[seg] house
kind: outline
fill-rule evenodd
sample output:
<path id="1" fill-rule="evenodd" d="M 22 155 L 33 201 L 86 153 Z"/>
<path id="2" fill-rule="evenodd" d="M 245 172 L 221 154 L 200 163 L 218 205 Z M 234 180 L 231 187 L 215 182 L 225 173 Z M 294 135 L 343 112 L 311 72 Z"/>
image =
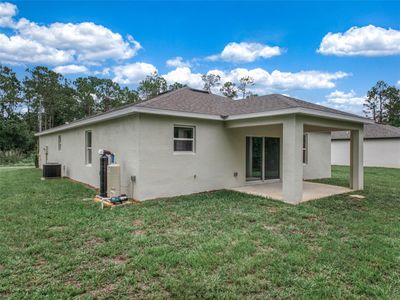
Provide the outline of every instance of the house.
<path id="1" fill-rule="evenodd" d="M 99 176 L 98 149 L 106 149 L 115 153 L 116 160 L 121 166 L 121 190 L 139 201 L 219 189 L 239 187 L 257 183 L 278 182 L 283 201 L 295 204 L 303 200 L 303 179 L 330 177 L 330 132 L 338 130 L 350 130 L 351 156 L 351 171 L 350 188 L 363 190 L 363 126 L 368 120 L 358 116 L 278 94 L 236 100 L 189 88 L 185 88 L 165 93 L 149 100 L 126 106 L 47 130 L 39 133 L 40 164 L 47 162 L 62 163 L 63 175 L 95 187 L 99 187 Z"/>
<path id="2" fill-rule="evenodd" d="M 376 124 L 366 124 L 364 128 L 364 165 L 367 166 L 383 167 L 400 168 L 400 128 L 388 125 Z M 338 132 L 332 132 L 331 157 L 331 163 L 335 165 L 348 165 L 350 164 L 348 152 L 349 150 L 349 140 L 350 136 L 348 131 L 342 131 Z"/>

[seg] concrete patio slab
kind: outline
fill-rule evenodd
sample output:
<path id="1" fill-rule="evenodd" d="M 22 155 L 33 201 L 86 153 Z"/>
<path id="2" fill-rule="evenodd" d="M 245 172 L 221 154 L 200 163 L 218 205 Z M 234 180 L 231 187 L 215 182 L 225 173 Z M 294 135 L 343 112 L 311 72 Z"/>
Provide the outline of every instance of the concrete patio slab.
<path id="1" fill-rule="evenodd" d="M 353 190 L 349 188 L 337 186 L 318 183 L 307 182 L 303 182 L 303 193 L 301 202 L 309 201 L 335 195 L 340 194 L 352 192 Z M 231 190 L 249 194 L 273 199 L 283 201 L 282 190 L 282 182 L 275 182 L 271 183 L 252 183 L 242 187 L 232 188 Z"/>

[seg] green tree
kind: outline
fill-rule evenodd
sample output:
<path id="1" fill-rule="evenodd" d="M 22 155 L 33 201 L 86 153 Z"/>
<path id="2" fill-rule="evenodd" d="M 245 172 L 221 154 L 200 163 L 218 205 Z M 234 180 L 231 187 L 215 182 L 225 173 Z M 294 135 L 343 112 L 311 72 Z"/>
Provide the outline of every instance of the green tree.
<path id="1" fill-rule="evenodd" d="M 121 99 L 121 102 L 124 106 L 124 104 L 135 103 L 141 100 L 137 92 L 133 90 L 131 90 L 127 87 L 123 87 L 125 88 L 122 88 L 119 94 L 119 98 Z"/>
<path id="2" fill-rule="evenodd" d="M 387 100 L 385 93 L 388 87 L 387 83 L 381 80 L 376 83 L 376 85 L 371 88 L 367 93 L 367 97 L 364 104 L 364 112 L 367 117 L 371 117 L 375 122 L 380 123 L 385 123 L 385 111 Z"/>
<path id="3" fill-rule="evenodd" d="M 140 81 L 139 85 L 137 89 L 138 92 L 140 96 L 143 100 L 147 100 L 157 96 L 158 95 L 168 90 L 168 87 L 167 82 L 163 77 L 159 76 L 157 72 L 155 72 L 151 75 L 148 75 L 144 80 Z"/>
<path id="4" fill-rule="evenodd" d="M 168 90 L 172 91 L 177 90 L 188 86 L 186 84 L 178 83 L 180 82 L 176 82 L 170 85 L 169 86 Z"/>
<path id="5" fill-rule="evenodd" d="M 127 88 L 121 88 L 118 83 L 116 83 L 109 79 L 103 79 L 91 76 L 89 77 L 84 77 L 78 78 L 74 81 L 75 95 L 77 103 L 77 117 L 80 118 L 92 115 L 99 112 L 104 112 L 122 105 L 135 102 L 139 100 L 137 93 Z"/>
<path id="6" fill-rule="evenodd" d="M 221 88 L 220 89 L 220 90 L 224 96 L 231 98 L 233 98 L 237 97 L 238 94 L 236 86 L 234 83 L 227 81 L 229 82 L 225 82 Z"/>
<path id="7" fill-rule="evenodd" d="M 386 101 L 385 107 L 386 111 L 386 122 L 391 125 L 393 126 L 400 127 L 400 90 L 394 86 L 390 86 L 385 90 L 384 94 L 387 100 Z"/>
<path id="8" fill-rule="evenodd" d="M 86 117 L 92 115 L 97 112 L 95 97 L 96 91 L 96 82 L 91 78 L 95 77 L 81 77 L 76 79 L 73 83 L 75 91 L 75 98 L 77 102 L 77 117 L 80 118 Z"/>
<path id="9" fill-rule="evenodd" d="M 211 89 L 220 85 L 220 81 L 221 79 L 220 75 L 210 74 L 203 74 L 202 77 L 202 81 L 204 82 L 203 89 L 209 92 L 211 92 Z"/>
<path id="10" fill-rule="evenodd" d="M 33 133 L 29 128 L 24 120 L 20 118 L 5 118 L 2 116 L 0 116 L 0 155 L 2 151 L 3 152 L 13 150 L 19 152 L 27 153 L 33 150 L 35 143 L 35 139 Z"/>
<path id="11" fill-rule="evenodd" d="M 21 86 L 20 82 L 17 78 L 15 73 L 13 72 L 11 68 L 4 66 L 0 66 L 0 111 L 1 115 L 5 118 L 12 118 L 16 116 L 18 106 L 20 106 L 22 101 L 21 96 Z"/>
<path id="12" fill-rule="evenodd" d="M 28 76 L 26 76 L 23 82 L 24 88 L 25 104 L 29 113 L 33 112 L 33 115 L 37 115 L 37 127 L 39 131 L 44 130 L 63 124 L 68 121 L 73 117 L 74 109 L 74 102 L 71 96 L 72 91 L 67 80 L 62 75 L 50 70 L 46 67 L 39 66 L 32 69 L 27 69 Z"/>
<path id="13" fill-rule="evenodd" d="M 243 99 L 251 95 L 251 92 L 247 91 L 248 87 L 254 86 L 254 80 L 252 77 L 248 76 L 240 79 L 240 82 L 238 86 L 238 90 L 241 92 L 242 96 Z"/>

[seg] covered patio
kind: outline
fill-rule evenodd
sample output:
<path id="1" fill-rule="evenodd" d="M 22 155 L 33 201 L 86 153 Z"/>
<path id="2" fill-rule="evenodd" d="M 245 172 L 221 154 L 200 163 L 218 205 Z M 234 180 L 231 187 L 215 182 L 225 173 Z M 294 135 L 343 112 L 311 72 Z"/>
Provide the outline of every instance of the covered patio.
<path id="1" fill-rule="evenodd" d="M 328 112 L 318 112 L 318 116 L 311 113 L 300 112 L 292 114 L 246 119 L 232 119 L 226 123 L 226 127 L 232 129 L 232 133 L 245 138 L 246 143 L 242 146 L 246 153 L 243 157 L 245 180 L 241 186 L 232 187 L 232 190 L 275 199 L 294 204 L 316 199 L 363 189 L 363 123 L 356 118 L 345 114 L 341 115 Z M 335 131 L 342 131 L 347 129 L 350 133 L 350 175 L 348 188 L 303 181 L 310 179 L 326 178 L 330 177 L 330 132 Z M 305 152 L 304 145 L 307 133 L 315 133 L 329 137 L 309 152 Z M 320 166 L 324 166 L 325 172 L 321 173 Z M 254 147 L 261 149 L 254 153 Z M 254 161 L 260 167 L 254 168 Z M 249 152 L 253 152 L 253 156 L 247 156 Z M 310 165 L 308 160 L 313 161 Z M 329 150 L 329 157 L 326 157 Z M 275 157 L 271 160 L 271 155 Z"/>
<path id="2" fill-rule="evenodd" d="M 318 183 L 307 182 L 303 181 L 302 196 L 300 203 L 331 196 L 341 194 L 352 192 L 353 190 L 349 188 L 337 186 Z M 249 184 L 241 187 L 233 188 L 231 190 L 272 199 L 283 201 L 282 182 L 272 182 L 270 183 L 263 183 Z"/>

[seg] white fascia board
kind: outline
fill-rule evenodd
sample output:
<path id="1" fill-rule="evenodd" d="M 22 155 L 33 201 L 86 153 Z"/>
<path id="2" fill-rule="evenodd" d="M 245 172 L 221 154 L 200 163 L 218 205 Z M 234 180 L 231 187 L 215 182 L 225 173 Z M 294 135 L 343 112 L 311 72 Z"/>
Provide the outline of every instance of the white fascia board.
<path id="1" fill-rule="evenodd" d="M 229 116 L 226 120 L 235 120 L 248 119 L 262 117 L 266 117 L 283 115 L 292 114 L 302 114 L 312 116 L 332 119 L 346 121 L 350 121 L 360 123 L 374 123 L 374 121 L 366 118 L 354 116 L 349 116 L 347 115 L 334 113 L 311 109 L 303 108 L 289 108 L 287 109 L 283 109 L 274 111 L 244 114 Z"/>
<path id="2" fill-rule="evenodd" d="M 251 118 L 267 117 L 283 115 L 299 113 L 299 109 L 297 108 L 288 108 L 290 109 L 273 110 L 275 111 L 263 112 L 251 113 L 245 114 L 231 115 L 226 118 L 227 121 L 234 120 L 253 119 Z"/>
<path id="3" fill-rule="evenodd" d="M 317 117 L 321 117 L 330 119 L 347 121 L 366 124 L 372 124 L 375 122 L 372 120 L 367 118 L 342 114 L 328 112 L 317 110 L 311 109 L 301 108 L 302 111 L 300 113 L 302 114 L 309 115 Z"/>
<path id="4" fill-rule="evenodd" d="M 216 115 L 199 113 L 179 112 L 181 111 L 163 110 L 144 107 L 136 107 L 135 111 L 139 113 L 142 113 L 153 114 L 171 116 L 184 117 L 200 119 L 217 120 L 222 121 L 224 120 L 220 117 L 222 116 Z"/>
<path id="5" fill-rule="evenodd" d="M 129 107 L 103 114 L 56 127 L 51 129 L 36 133 L 35 136 L 40 136 L 66 130 L 113 119 L 136 113 L 142 113 L 162 115 L 202 119 L 225 121 L 257 118 L 262 117 L 267 117 L 291 114 L 300 114 L 345 121 L 350 121 L 360 123 L 374 123 L 374 121 L 366 118 L 354 116 L 350 116 L 317 110 L 302 108 L 293 108 L 264 112 L 244 114 L 228 116 L 226 119 L 218 115 L 184 112 L 158 109 L 136 106 Z"/>

